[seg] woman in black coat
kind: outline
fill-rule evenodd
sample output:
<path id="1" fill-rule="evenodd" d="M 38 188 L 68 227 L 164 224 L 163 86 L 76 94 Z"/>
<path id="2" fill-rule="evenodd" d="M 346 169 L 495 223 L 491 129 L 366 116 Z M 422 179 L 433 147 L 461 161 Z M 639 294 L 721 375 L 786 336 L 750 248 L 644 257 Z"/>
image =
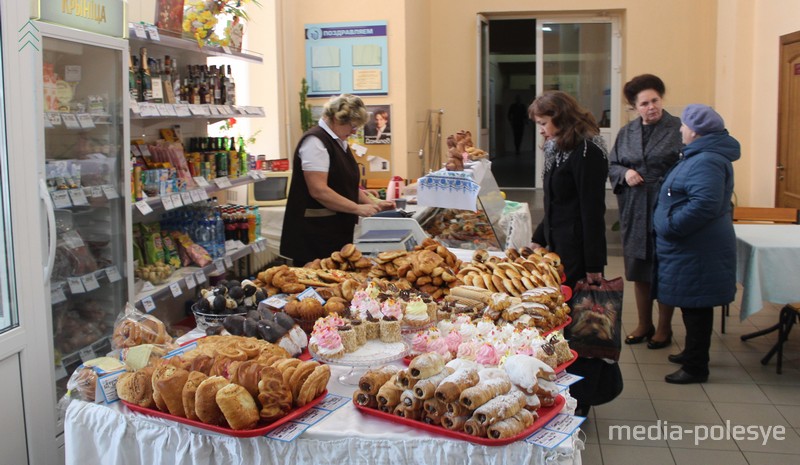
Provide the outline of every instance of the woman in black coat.
<path id="1" fill-rule="evenodd" d="M 608 172 L 607 151 L 594 117 L 568 94 L 556 91 L 543 93 L 529 106 L 529 115 L 545 138 L 544 201 L 544 217 L 534 233 L 532 247 L 545 246 L 559 255 L 565 268 L 566 284 L 571 287 L 581 278 L 591 283 L 600 283 L 606 263 L 605 215 L 605 183 Z M 617 364 L 606 363 L 603 359 L 579 357 L 569 371 L 584 376 L 583 380 L 571 386 L 571 394 L 577 401 L 576 415 L 587 415 L 590 406 L 607 402 L 615 397 L 621 389 L 621 376 Z M 601 382 L 601 379 L 613 379 L 617 382 Z"/>
<path id="2" fill-rule="evenodd" d="M 663 109 L 664 82 L 650 73 L 635 77 L 625 84 L 623 92 L 629 104 L 635 109 L 639 116 L 621 129 L 609 156 L 609 178 L 619 206 L 625 273 L 627 281 L 633 282 L 638 316 L 638 324 L 625 339 L 625 344 L 637 344 L 648 340 L 647 347 L 651 349 L 661 349 L 671 344 L 671 323 L 674 307 L 658 302 L 658 326 L 653 323 L 653 299 L 651 295 L 651 282 L 653 271 L 652 213 L 661 179 L 678 160 L 678 155 L 683 145 L 680 132 L 681 120 Z"/>

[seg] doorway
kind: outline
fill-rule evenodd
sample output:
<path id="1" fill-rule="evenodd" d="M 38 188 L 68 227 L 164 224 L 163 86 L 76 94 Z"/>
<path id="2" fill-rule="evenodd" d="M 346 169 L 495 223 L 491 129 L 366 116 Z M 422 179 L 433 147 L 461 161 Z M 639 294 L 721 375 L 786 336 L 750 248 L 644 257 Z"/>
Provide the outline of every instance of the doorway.
<path id="1" fill-rule="evenodd" d="M 796 97 L 800 91 L 800 31 L 781 37 L 780 52 L 779 97 L 778 150 L 776 176 L 776 207 L 800 208 L 800 134 L 797 130 L 797 122 L 800 118 L 800 102 Z"/>
<path id="2" fill-rule="evenodd" d="M 601 132 L 610 148 L 619 129 L 620 101 L 620 64 L 621 36 L 619 32 L 619 18 L 612 16 L 588 16 L 564 15 L 529 18 L 509 18 L 482 16 L 479 65 L 481 80 L 479 87 L 480 109 L 485 121 L 489 122 L 486 140 L 481 141 L 481 146 L 487 146 L 492 159 L 492 171 L 500 187 L 529 189 L 541 187 L 543 166 L 542 143 L 533 124 L 527 117 L 527 108 L 537 95 L 546 90 L 562 90 L 576 97 L 595 117 L 601 126 Z"/>

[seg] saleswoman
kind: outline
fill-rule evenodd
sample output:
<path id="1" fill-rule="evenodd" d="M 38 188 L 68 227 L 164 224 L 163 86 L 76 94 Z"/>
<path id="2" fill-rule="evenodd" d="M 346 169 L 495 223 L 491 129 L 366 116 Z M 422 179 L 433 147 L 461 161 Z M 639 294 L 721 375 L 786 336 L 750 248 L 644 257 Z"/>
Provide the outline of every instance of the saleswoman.
<path id="1" fill-rule="evenodd" d="M 311 128 L 302 136 L 294 155 L 292 180 L 283 225 L 280 250 L 281 255 L 293 259 L 295 266 L 301 266 L 317 258 L 324 258 L 353 240 L 354 229 L 359 216 L 367 217 L 384 210 L 395 208 L 391 201 L 373 201 L 359 186 L 359 173 L 357 165 L 346 139 L 366 123 L 368 116 L 364 103 L 358 96 L 343 94 L 333 98 L 324 105 L 322 117 L 317 126 Z"/>

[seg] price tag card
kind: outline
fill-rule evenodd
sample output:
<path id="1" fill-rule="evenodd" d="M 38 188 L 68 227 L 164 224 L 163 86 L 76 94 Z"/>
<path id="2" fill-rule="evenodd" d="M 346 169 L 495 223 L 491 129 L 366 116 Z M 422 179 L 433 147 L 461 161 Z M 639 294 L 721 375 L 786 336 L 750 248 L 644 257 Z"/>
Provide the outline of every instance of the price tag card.
<path id="1" fill-rule="evenodd" d="M 178 208 L 183 206 L 182 198 L 180 194 L 172 194 L 171 196 L 173 204 L 174 204 L 175 208 Z"/>
<path id="2" fill-rule="evenodd" d="M 199 115 L 207 116 L 210 114 L 209 109 L 209 105 L 207 104 L 203 104 L 201 105 L 197 105 L 199 113 Z"/>
<path id="3" fill-rule="evenodd" d="M 287 304 L 287 300 L 288 296 L 285 294 L 278 294 L 261 301 L 266 305 L 279 310 L 283 308 Z"/>
<path id="4" fill-rule="evenodd" d="M 207 280 L 205 273 L 201 270 L 194 272 L 194 275 L 195 279 L 198 284 L 202 284 L 206 282 Z"/>
<path id="5" fill-rule="evenodd" d="M 571 435 L 586 419 L 585 417 L 576 416 L 565 414 L 559 414 L 543 427 L 544 429 L 569 434 Z"/>
<path id="6" fill-rule="evenodd" d="M 226 105 L 216 105 L 217 111 L 222 115 L 226 115 L 230 114 L 230 111 Z"/>
<path id="7" fill-rule="evenodd" d="M 51 196 L 53 201 L 56 208 L 67 208 L 72 206 L 71 200 L 69 196 L 69 192 L 65 190 L 60 191 L 56 191 L 52 192 Z"/>
<path id="8" fill-rule="evenodd" d="M 549 449 L 555 448 L 565 440 L 571 436 L 568 434 L 555 431 L 546 430 L 542 429 L 529 436 L 525 441 L 529 443 Z"/>
<path id="9" fill-rule="evenodd" d="M 565 371 L 561 371 L 557 376 L 555 382 L 558 385 L 565 386 L 569 386 L 583 379 L 583 377 L 581 376 L 568 373 Z"/>
<path id="10" fill-rule="evenodd" d="M 218 115 L 220 114 L 219 110 L 216 105 L 208 105 L 208 109 L 209 115 Z"/>
<path id="11" fill-rule="evenodd" d="M 195 202 L 200 202 L 203 200 L 201 192 L 201 189 L 197 189 L 190 191 L 190 195 L 192 202 L 197 203 Z M 203 193 L 206 190 L 202 190 Z"/>
<path id="12" fill-rule="evenodd" d="M 70 129 L 80 129 L 81 127 L 79 122 L 75 115 L 70 113 L 62 113 L 62 119 L 66 128 Z"/>
<path id="13" fill-rule="evenodd" d="M 168 211 L 176 208 L 176 206 L 174 205 L 172 197 L 170 195 L 166 195 L 162 197 L 161 198 L 161 199 L 164 209 Z"/>
<path id="14" fill-rule="evenodd" d="M 60 114 L 61 113 L 53 112 L 50 112 L 46 113 L 46 119 L 53 127 L 62 125 L 62 118 Z"/>
<path id="15" fill-rule="evenodd" d="M 200 189 L 200 194 L 201 200 L 208 200 L 209 198 L 208 192 L 204 189 L 202 189 L 201 191 Z"/>
<path id="16" fill-rule="evenodd" d="M 194 203 L 194 201 L 192 197 L 190 192 L 181 192 L 180 195 L 183 205 L 189 205 L 193 203 Z"/>
<path id="17" fill-rule="evenodd" d="M 192 115 L 194 115 L 199 116 L 204 114 L 203 111 L 202 105 L 193 104 L 189 104 L 189 109 Z"/>
<path id="18" fill-rule="evenodd" d="M 185 277 L 186 288 L 190 290 L 195 288 L 197 284 L 195 278 L 194 274 L 189 274 L 189 275 Z"/>
<path id="19" fill-rule="evenodd" d="M 140 211 L 142 215 L 148 215 L 148 214 L 153 212 L 152 208 L 151 208 L 145 200 L 140 200 L 135 203 L 136 208 Z"/>
<path id="20" fill-rule="evenodd" d="M 154 104 L 150 103 L 142 102 L 139 104 L 141 117 L 156 117 L 160 116 L 160 115 Z"/>
<path id="21" fill-rule="evenodd" d="M 115 282 L 120 280 L 121 276 L 116 266 L 112 266 L 105 269 L 105 272 L 110 282 Z"/>
<path id="22" fill-rule="evenodd" d="M 256 180 L 260 179 L 260 175 L 259 177 L 260 172 L 256 170 L 252 170 L 254 171 L 249 171 L 248 176 L 255 180 Z"/>
<path id="23" fill-rule="evenodd" d="M 102 186 L 102 191 L 105 195 L 107 199 L 111 200 L 119 197 L 119 195 L 116 189 L 113 185 L 106 185 Z"/>
<path id="24" fill-rule="evenodd" d="M 227 54 L 231 54 L 231 50 L 229 46 L 222 46 L 223 51 Z"/>
<path id="25" fill-rule="evenodd" d="M 153 25 L 149 25 L 145 27 L 147 33 L 150 37 L 151 40 L 156 41 L 160 41 L 160 38 L 157 27 Z"/>
<path id="26" fill-rule="evenodd" d="M 155 286 L 151 283 L 149 281 L 145 281 L 142 287 L 141 292 L 151 292 L 155 290 Z"/>
<path id="27" fill-rule="evenodd" d="M 174 117 L 178 116 L 174 106 L 173 104 L 164 104 L 162 109 L 160 110 L 162 115 L 165 116 L 170 116 Z"/>
<path id="28" fill-rule="evenodd" d="M 67 280 L 69 288 L 71 293 L 74 294 L 84 293 L 85 289 L 81 278 L 68 278 Z"/>
<path id="29" fill-rule="evenodd" d="M 299 417 L 295 418 L 294 421 L 305 424 L 310 426 L 315 424 L 322 420 L 331 413 L 330 411 L 314 408 L 312 408 Z"/>
<path id="30" fill-rule="evenodd" d="M 351 402 L 351 399 L 346 397 L 340 396 L 335 394 L 329 393 L 320 403 L 315 406 L 315 408 L 320 409 L 331 411 L 334 411 Z"/>
<path id="31" fill-rule="evenodd" d="M 135 100 L 131 99 L 129 103 L 129 107 L 132 113 L 139 115 L 140 115 L 141 111 L 140 107 L 139 106 L 139 102 Z"/>
<path id="32" fill-rule="evenodd" d="M 67 300 L 66 296 L 63 290 L 60 285 L 54 289 L 51 289 L 51 304 L 58 304 Z"/>
<path id="33" fill-rule="evenodd" d="M 65 368 L 62 364 L 60 364 L 55 367 L 55 376 L 56 380 L 59 380 L 67 377 L 68 374 Z"/>
<path id="34" fill-rule="evenodd" d="M 218 273 L 224 273 L 226 268 L 225 267 L 225 261 L 223 260 L 218 260 L 214 262 L 215 270 Z"/>
<path id="35" fill-rule="evenodd" d="M 201 187 L 208 187 L 209 185 L 208 181 L 202 176 L 197 176 L 193 178 L 196 184 Z"/>
<path id="36" fill-rule="evenodd" d="M 192 115 L 192 114 L 189 108 L 189 105 L 185 104 L 176 104 L 174 107 L 176 114 L 176 116 L 181 117 L 188 117 Z"/>
<path id="37" fill-rule="evenodd" d="M 155 311 L 156 306 L 151 295 L 141 300 L 142 304 L 144 308 L 147 313 L 151 313 L 154 309 Z"/>
<path id="38" fill-rule="evenodd" d="M 100 186 L 92 186 L 88 188 L 87 188 L 90 192 L 90 196 L 93 198 L 102 197 L 103 195 L 103 188 Z"/>
<path id="39" fill-rule="evenodd" d="M 167 116 L 166 113 L 165 104 L 157 103 L 153 104 L 153 105 L 156 111 L 158 112 L 159 116 Z"/>
<path id="40" fill-rule="evenodd" d="M 134 29 L 134 33 L 138 38 L 142 39 L 146 39 L 147 37 L 144 24 L 140 23 L 134 23 L 133 25 Z"/>
<path id="41" fill-rule="evenodd" d="M 301 423 L 293 422 L 288 422 L 283 425 L 269 432 L 266 436 L 273 439 L 285 442 L 291 442 L 302 434 L 309 426 Z"/>
<path id="42" fill-rule="evenodd" d="M 100 287 L 94 274 L 95 273 L 90 273 L 81 277 L 83 285 L 87 292 L 97 289 Z"/>
<path id="43" fill-rule="evenodd" d="M 170 285 L 170 290 L 174 298 L 176 298 L 183 294 L 180 286 L 180 282 L 175 282 Z"/>
<path id="44" fill-rule="evenodd" d="M 88 201 L 82 188 L 77 189 L 73 189 L 69 191 L 69 194 L 73 205 L 78 206 L 83 206 L 88 205 Z"/>
<path id="45" fill-rule="evenodd" d="M 91 129 L 95 127 L 95 125 L 91 115 L 86 113 L 81 113 L 77 115 L 78 123 L 82 129 Z"/>
<path id="46" fill-rule="evenodd" d="M 77 231 L 68 231 L 63 233 L 61 237 L 64 241 L 65 245 L 70 249 L 78 248 L 84 246 L 84 242 L 80 236 Z"/>
<path id="47" fill-rule="evenodd" d="M 47 117 L 45 117 L 44 120 L 44 127 L 47 129 L 53 128 L 53 125 L 52 125 Z"/>
<path id="48" fill-rule="evenodd" d="M 323 305 L 325 304 L 325 300 L 317 293 L 313 287 L 309 287 L 299 294 L 298 295 L 296 300 L 301 301 L 305 298 L 311 297 L 316 299 Z"/>
<path id="49" fill-rule="evenodd" d="M 226 189 L 232 187 L 230 180 L 227 176 L 222 176 L 224 177 L 215 178 L 214 181 L 217 186 L 221 189 Z"/>
<path id="50" fill-rule="evenodd" d="M 228 269 L 233 267 L 233 262 L 230 256 L 227 256 L 224 258 L 224 262 L 225 268 L 229 268 Z"/>
<path id="51" fill-rule="evenodd" d="M 264 109 L 261 107 L 255 107 L 255 114 L 259 116 L 265 116 Z"/>
<path id="52" fill-rule="evenodd" d="M 85 363 L 86 362 L 94 359 L 97 358 L 97 357 L 94 351 L 91 347 L 91 345 L 80 350 L 79 354 L 81 361 Z"/>

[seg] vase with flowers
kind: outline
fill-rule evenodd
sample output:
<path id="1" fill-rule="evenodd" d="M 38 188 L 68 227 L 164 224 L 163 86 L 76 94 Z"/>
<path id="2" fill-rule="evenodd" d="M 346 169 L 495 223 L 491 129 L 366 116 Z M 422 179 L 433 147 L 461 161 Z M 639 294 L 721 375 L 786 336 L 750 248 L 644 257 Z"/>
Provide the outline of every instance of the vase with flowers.
<path id="1" fill-rule="evenodd" d="M 249 19 L 245 7 L 249 4 L 260 6 L 259 0 L 191 0 L 186 3 L 182 30 L 197 41 L 199 47 L 206 45 L 230 46 L 233 33 L 231 24 L 237 27 L 236 36 L 234 42 L 238 39 L 238 44 L 234 44 L 237 50 L 241 50 L 241 35 L 242 31 L 241 22 Z M 231 16 L 235 19 L 229 24 L 223 37 L 219 36 L 216 31 L 221 16 Z"/>

